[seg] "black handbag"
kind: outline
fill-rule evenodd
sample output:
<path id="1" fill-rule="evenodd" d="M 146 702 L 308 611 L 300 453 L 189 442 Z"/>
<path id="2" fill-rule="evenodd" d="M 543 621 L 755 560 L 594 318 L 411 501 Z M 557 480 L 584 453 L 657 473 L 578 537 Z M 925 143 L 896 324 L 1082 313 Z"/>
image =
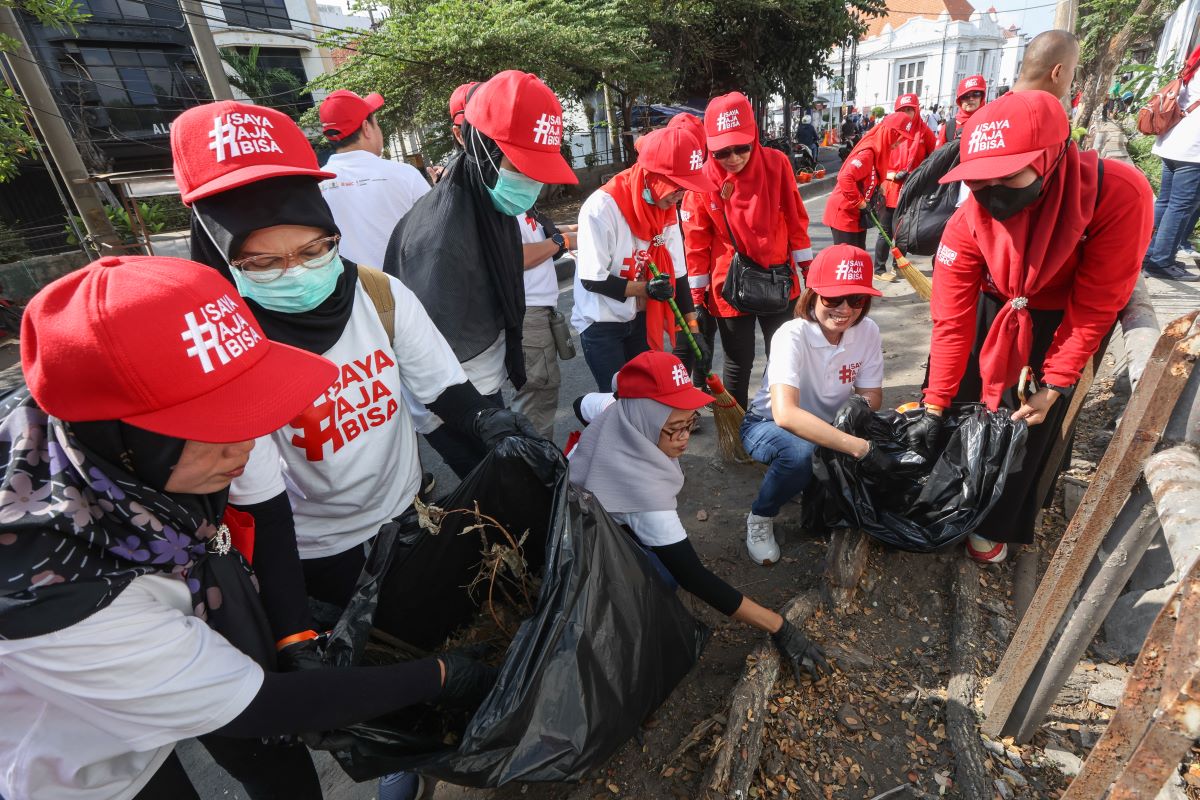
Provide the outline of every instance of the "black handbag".
<path id="1" fill-rule="evenodd" d="M 722 212 L 734 251 L 721 293 L 722 298 L 731 306 L 740 312 L 759 315 L 776 314 L 785 310 L 790 302 L 793 285 L 793 268 L 791 264 L 772 265 L 764 267 L 740 252 L 727 218 Z"/>

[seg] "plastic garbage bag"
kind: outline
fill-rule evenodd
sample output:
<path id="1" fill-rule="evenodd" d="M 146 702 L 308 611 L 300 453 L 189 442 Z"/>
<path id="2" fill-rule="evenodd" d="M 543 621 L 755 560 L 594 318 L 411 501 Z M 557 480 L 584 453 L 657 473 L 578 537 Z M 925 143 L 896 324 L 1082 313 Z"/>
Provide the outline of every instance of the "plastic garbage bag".
<path id="1" fill-rule="evenodd" d="M 815 450 L 813 464 L 815 479 L 805 497 L 808 524 L 832 527 L 856 527 L 886 544 L 909 551 L 929 552 L 951 544 L 971 533 L 999 499 L 1008 475 L 1022 466 L 1028 426 L 1022 421 L 1014 422 L 1005 408 L 992 413 L 979 404 L 948 412 L 944 450 L 932 462 L 907 448 L 903 438 L 906 429 L 922 415 L 920 410 L 901 413 L 894 411 L 872 412 L 862 397 L 854 397 L 839 410 L 832 423 L 836 428 L 868 440 L 894 459 L 894 467 L 886 476 L 864 474 L 854 457 L 822 447 Z"/>
<path id="2" fill-rule="evenodd" d="M 331 751 L 350 777 L 360 781 L 397 771 L 416 771 L 464 786 L 493 787 L 512 781 L 574 781 L 604 762 L 670 694 L 699 658 L 709 630 L 689 614 L 634 540 L 589 496 L 569 486 L 562 456 L 550 443 L 512 437 L 495 449 L 440 506 L 444 508 L 475 508 L 500 520 L 514 536 L 529 530 L 523 549 L 532 563 L 537 542 L 544 542 L 544 574 L 533 615 L 521 624 L 507 650 L 496 686 L 474 714 L 461 722 L 458 744 L 447 746 L 442 733 L 457 712 L 422 705 L 326 735 L 316 747 Z M 414 518 L 406 518 L 378 538 L 353 599 L 333 632 L 328 653 L 334 665 L 358 664 L 373 620 L 388 633 L 418 647 L 433 647 L 478 611 L 463 589 L 479 566 L 480 541 L 477 531 L 461 532 L 475 522 L 472 514 L 449 515 L 436 535 L 420 530 Z M 462 570 L 463 580 L 446 580 L 439 571 Z"/>

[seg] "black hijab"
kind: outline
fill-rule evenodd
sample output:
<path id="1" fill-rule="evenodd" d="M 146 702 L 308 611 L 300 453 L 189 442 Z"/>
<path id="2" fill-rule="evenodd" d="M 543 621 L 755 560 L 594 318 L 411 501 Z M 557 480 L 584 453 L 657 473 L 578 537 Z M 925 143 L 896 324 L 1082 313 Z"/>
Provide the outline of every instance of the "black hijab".
<path id="1" fill-rule="evenodd" d="M 502 330 L 505 336 L 505 363 L 511 384 L 518 389 L 525 383 L 525 368 L 521 340 L 525 307 L 522 242 L 515 219 L 494 209 L 487 189 L 496 183 L 503 153 L 495 142 L 464 120 L 460 126 L 467 149 L 450 161 L 440 181 L 401 218 L 388 244 L 383 271 L 397 277 L 417 296 L 461 363 L 471 360 L 492 345 Z"/>
<path id="2" fill-rule="evenodd" d="M 314 178 L 303 176 L 285 176 L 265 179 L 195 201 L 191 223 L 191 259 L 214 268 L 233 284 L 229 263 L 248 236 L 257 230 L 278 225 L 301 225 L 319 228 L 333 234 L 340 232 Z M 309 312 L 289 313 L 265 309 L 251 298 L 244 298 L 269 339 L 323 355 L 340 339 L 352 311 L 357 280 L 357 266 L 343 258 L 344 271 L 330 297 Z"/>

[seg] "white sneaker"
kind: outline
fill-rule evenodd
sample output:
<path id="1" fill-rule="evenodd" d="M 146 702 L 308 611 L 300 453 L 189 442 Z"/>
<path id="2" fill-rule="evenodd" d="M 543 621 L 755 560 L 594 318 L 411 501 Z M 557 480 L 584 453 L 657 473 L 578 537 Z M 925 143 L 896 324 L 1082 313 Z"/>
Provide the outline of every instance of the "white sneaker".
<path id="1" fill-rule="evenodd" d="M 1200 252 L 1190 245 L 1186 245 L 1176 252 L 1176 259 L 1190 259 L 1193 261 L 1200 261 Z"/>
<path id="2" fill-rule="evenodd" d="M 765 566 L 770 566 L 780 559 L 780 550 L 773 533 L 773 518 L 760 516 L 750 512 L 747 517 L 747 528 L 746 545 L 751 560 Z"/>
<path id="3" fill-rule="evenodd" d="M 974 560 L 984 563 L 1000 563 L 1006 559 L 1008 552 L 1007 544 L 993 541 L 971 533 L 967 539 L 966 547 L 968 555 Z"/>

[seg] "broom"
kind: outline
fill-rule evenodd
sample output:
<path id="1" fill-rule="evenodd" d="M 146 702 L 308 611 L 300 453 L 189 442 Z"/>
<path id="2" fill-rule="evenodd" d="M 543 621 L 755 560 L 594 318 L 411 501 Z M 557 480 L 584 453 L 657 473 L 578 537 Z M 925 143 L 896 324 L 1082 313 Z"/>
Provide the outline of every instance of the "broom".
<path id="1" fill-rule="evenodd" d="M 892 239 L 887 233 L 869 205 L 866 209 L 878 231 L 889 246 L 893 257 L 901 274 L 923 300 L 929 301 L 932 293 L 932 286 L 930 281 L 925 275 L 915 268 L 899 250 Z"/>
<path id="2" fill-rule="evenodd" d="M 722 381 L 715 373 L 709 372 L 706 378 L 706 383 L 714 399 L 712 409 L 718 436 L 718 446 L 723 458 L 740 463 L 748 463 L 752 461 L 746 452 L 740 438 L 740 427 L 745 415 L 745 411 L 725 388 Z M 702 359 L 702 353 L 673 297 L 667 300 L 674 314 L 676 321 L 686 338 L 697 361 Z M 661 274 L 652 261 L 646 261 L 652 275 L 656 277 Z"/>

